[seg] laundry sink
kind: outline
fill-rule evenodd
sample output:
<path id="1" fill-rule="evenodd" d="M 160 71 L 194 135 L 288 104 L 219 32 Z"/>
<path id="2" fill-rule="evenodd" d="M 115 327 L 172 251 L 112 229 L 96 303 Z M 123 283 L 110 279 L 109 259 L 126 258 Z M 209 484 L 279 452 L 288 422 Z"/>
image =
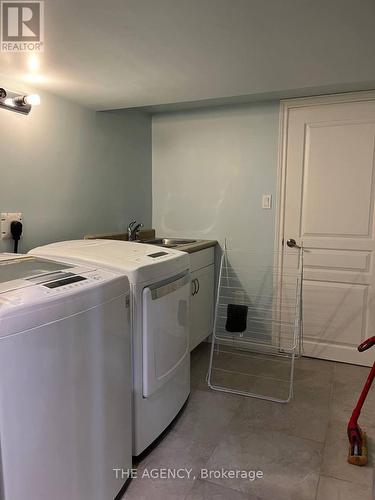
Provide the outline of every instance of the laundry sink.
<path id="1" fill-rule="evenodd" d="M 195 243 L 197 240 L 192 239 L 170 238 L 154 238 L 156 239 L 145 240 L 141 240 L 140 242 L 154 245 L 166 247 L 171 248 L 191 243 Z"/>
<path id="2" fill-rule="evenodd" d="M 192 239 L 188 239 L 170 238 L 162 238 L 163 244 L 164 244 L 183 245 L 193 243 L 194 243 L 198 240 Z"/>

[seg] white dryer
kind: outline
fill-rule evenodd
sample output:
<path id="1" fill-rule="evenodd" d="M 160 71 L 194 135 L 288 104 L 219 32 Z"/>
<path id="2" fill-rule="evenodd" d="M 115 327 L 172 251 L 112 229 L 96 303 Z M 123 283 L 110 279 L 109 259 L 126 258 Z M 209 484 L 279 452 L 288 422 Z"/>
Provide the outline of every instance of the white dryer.
<path id="1" fill-rule="evenodd" d="M 122 482 L 117 479 L 113 469 L 131 467 L 131 361 L 129 310 L 129 285 L 126 277 L 101 269 L 74 266 L 27 256 L 22 257 L 0 254 L 0 436 L 1 458 L 1 498 L 5 500 L 113 500 L 122 487 Z"/>
<path id="2" fill-rule="evenodd" d="M 178 413 L 187 399 L 190 391 L 189 318 L 190 281 L 188 254 L 172 249 L 166 249 L 140 243 L 108 240 L 76 240 L 56 243 L 34 249 L 30 253 L 41 257 L 61 260 L 72 263 L 89 263 L 121 272 L 127 275 L 131 285 L 132 307 L 133 392 L 133 455 L 140 455 L 162 432 L 171 422 Z"/>

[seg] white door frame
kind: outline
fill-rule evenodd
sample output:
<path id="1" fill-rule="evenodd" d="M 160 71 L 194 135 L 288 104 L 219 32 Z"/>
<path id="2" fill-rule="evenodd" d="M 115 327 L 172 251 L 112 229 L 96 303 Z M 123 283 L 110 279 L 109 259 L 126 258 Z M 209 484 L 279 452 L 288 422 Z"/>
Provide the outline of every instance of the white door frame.
<path id="1" fill-rule="evenodd" d="M 284 230 L 285 206 L 285 189 L 287 160 L 286 156 L 287 136 L 289 113 L 291 109 L 296 108 L 316 106 L 327 104 L 355 102 L 375 100 L 375 91 L 370 91 L 352 92 L 312 97 L 290 99 L 280 100 L 279 126 L 279 137 L 278 156 L 277 173 L 275 226 L 275 235 L 274 248 L 276 257 L 282 255 L 282 241 Z M 274 265 L 282 266 L 282 261 L 278 260 Z"/>

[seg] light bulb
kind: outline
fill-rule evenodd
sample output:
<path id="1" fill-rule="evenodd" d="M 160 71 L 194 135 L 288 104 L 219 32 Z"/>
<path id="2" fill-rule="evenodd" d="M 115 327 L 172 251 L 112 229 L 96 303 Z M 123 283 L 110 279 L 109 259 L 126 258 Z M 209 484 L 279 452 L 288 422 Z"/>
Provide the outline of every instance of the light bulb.
<path id="1" fill-rule="evenodd" d="M 38 70 L 40 65 L 37 56 L 33 55 L 32 55 L 28 57 L 27 63 L 28 69 L 33 73 L 34 73 Z"/>
<path id="2" fill-rule="evenodd" d="M 25 104 L 32 105 L 39 105 L 41 101 L 40 98 L 40 96 L 36 94 L 32 94 L 34 95 L 28 95 L 23 98 Z"/>

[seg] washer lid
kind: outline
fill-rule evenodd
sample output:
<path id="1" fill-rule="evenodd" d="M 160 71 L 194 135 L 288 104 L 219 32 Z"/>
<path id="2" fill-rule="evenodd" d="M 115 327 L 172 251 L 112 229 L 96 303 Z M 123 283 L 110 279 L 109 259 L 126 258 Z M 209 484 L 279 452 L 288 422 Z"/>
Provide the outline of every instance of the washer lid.
<path id="1" fill-rule="evenodd" d="M 35 278 L 39 276 L 52 275 L 56 273 L 60 273 L 72 268 L 72 266 L 58 262 L 32 257 L 33 256 L 24 255 L 0 254 L 0 293 L 17 288 L 21 288 L 29 285 L 24 279 Z"/>

